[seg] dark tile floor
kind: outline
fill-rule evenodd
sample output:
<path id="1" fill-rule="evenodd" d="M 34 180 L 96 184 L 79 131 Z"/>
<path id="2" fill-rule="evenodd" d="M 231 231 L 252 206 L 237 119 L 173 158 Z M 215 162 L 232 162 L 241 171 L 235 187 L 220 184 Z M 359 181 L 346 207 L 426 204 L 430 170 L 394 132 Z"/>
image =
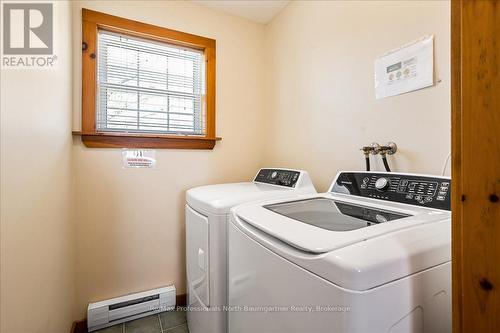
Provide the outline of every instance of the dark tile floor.
<path id="1" fill-rule="evenodd" d="M 188 330 L 186 320 L 186 315 L 185 311 L 168 311 L 138 319 L 128 322 L 96 331 L 94 333 L 172 333 L 188 333 Z"/>

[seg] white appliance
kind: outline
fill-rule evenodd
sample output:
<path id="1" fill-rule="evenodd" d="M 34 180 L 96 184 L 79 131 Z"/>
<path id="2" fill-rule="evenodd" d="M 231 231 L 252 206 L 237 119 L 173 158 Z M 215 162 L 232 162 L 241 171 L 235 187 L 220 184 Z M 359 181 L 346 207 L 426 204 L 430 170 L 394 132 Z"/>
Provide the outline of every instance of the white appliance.
<path id="1" fill-rule="evenodd" d="M 236 205 L 258 199 L 285 197 L 300 193 L 316 193 L 316 192 L 307 172 L 298 170 L 274 169 L 260 169 L 254 180 L 250 182 L 211 185 L 199 187 L 188 190 L 186 196 L 186 258 L 187 264 L 188 308 L 187 319 L 190 333 L 219 333 L 226 332 L 227 326 L 227 315 L 224 308 L 227 304 L 227 228 L 229 209 Z"/>
<path id="2" fill-rule="evenodd" d="M 164 311 L 173 310 L 176 304 L 176 292 L 175 285 L 128 295 L 107 300 L 89 304 L 87 312 L 87 323 L 89 332 L 101 329 L 110 326 L 147 316 Z"/>
<path id="3" fill-rule="evenodd" d="M 340 172 L 327 193 L 244 204 L 233 208 L 228 231 L 229 243 L 229 331 L 238 333 L 345 332 L 409 332 L 442 333 L 451 331 L 450 178 L 407 174 L 366 172 Z"/>

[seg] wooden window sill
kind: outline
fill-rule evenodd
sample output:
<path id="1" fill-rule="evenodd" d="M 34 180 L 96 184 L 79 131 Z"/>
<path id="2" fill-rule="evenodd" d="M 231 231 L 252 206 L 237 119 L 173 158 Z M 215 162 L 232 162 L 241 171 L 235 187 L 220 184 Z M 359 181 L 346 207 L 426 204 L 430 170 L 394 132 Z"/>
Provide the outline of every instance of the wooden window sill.
<path id="1" fill-rule="evenodd" d="M 141 148 L 162 149 L 166 148 L 175 149 L 213 149 L 216 142 L 221 140 L 221 138 L 217 137 L 212 138 L 204 137 L 172 135 L 150 135 L 127 133 L 88 133 L 76 131 L 72 131 L 73 135 L 80 136 L 82 141 L 86 147 L 93 148 Z"/>

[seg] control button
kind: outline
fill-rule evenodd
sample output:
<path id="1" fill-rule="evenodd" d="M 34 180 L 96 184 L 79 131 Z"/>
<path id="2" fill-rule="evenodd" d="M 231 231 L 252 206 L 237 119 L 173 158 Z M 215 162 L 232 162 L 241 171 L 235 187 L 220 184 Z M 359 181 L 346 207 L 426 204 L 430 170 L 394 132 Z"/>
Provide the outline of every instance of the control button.
<path id="1" fill-rule="evenodd" d="M 449 187 L 449 183 L 447 182 L 442 182 L 441 185 L 443 187 Z"/>
<path id="2" fill-rule="evenodd" d="M 407 194 L 406 197 L 408 199 L 413 199 L 413 194 Z"/>
<path id="3" fill-rule="evenodd" d="M 415 198 L 416 201 L 421 201 L 422 200 L 422 196 L 420 195 L 416 195 Z"/>
<path id="4" fill-rule="evenodd" d="M 415 188 L 416 184 L 417 183 L 410 183 L 409 185 L 409 189 L 412 190 Z"/>
<path id="5" fill-rule="evenodd" d="M 446 191 L 449 189 L 446 187 L 441 186 L 440 189 L 440 191 Z"/>
<path id="6" fill-rule="evenodd" d="M 387 222 L 387 218 L 384 216 L 380 214 L 376 214 L 375 218 L 377 222 L 381 223 L 386 222 Z"/>
<path id="7" fill-rule="evenodd" d="M 390 183 L 388 179 L 383 177 L 382 177 L 378 179 L 377 180 L 375 183 L 375 188 L 380 191 L 384 191 L 389 187 Z"/>
<path id="8" fill-rule="evenodd" d="M 271 174 L 271 179 L 275 179 L 278 175 L 278 172 L 277 171 L 273 171 Z"/>
<path id="9" fill-rule="evenodd" d="M 424 199 L 425 202 L 431 202 L 433 200 L 431 196 L 426 196 Z"/>
<path id="10" fill-rule="evenodd" d="M 369 179 L 370 178 L 366 177 L 364 178 L 363 178 L 361 186 L 359 186 L 363 189 L 366 189 L 369 181 Z"/>
<path id="11" fill-rule="evenodd" d="M 445 200 L 445 196 L 442 196 L 438 195 L 436 199 L 440 201 L 444 201 Z"/>
<path id="12" fill-rule="evenodd" d="M 408 184 L 408 180 L 402 180 L 401 182 L 401 186 L 403 186 L 403 187 L 407 185 Z"/>
<path id="13" fill-rule="evenodd" d="M 442 196 L 446 196 L 447 192 L 443 191 L 439 191 L 438 194 L 438 195 Z"/>

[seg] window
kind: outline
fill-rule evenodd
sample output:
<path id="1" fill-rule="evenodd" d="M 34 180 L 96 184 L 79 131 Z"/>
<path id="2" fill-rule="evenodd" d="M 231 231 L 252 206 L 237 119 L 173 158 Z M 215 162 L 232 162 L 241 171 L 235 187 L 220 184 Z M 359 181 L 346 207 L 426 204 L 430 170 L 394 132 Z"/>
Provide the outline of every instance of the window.
<path id="1" fill-rule="evenodd" d="M 83 9 L 82 106 L 82 140 L 88 147 L 127 147 L 212 149 L 218 139 L 215 135 L 215 41 L 210 39 Z"/>
<path id="2" fill-rule="evenodd" d="M 158 43 L 101 30 L 98 33 L 98 64 L 97 87 L 98 91 L 97 132 L 125 131 L 135 133 L 182 134 L 195 135 L 205 135 L 204 118 L 202 112 L 202 97 L 204 93 L 204 78 L 203 53 L 197 50 L 192 50 L 173 45 Z"/>

